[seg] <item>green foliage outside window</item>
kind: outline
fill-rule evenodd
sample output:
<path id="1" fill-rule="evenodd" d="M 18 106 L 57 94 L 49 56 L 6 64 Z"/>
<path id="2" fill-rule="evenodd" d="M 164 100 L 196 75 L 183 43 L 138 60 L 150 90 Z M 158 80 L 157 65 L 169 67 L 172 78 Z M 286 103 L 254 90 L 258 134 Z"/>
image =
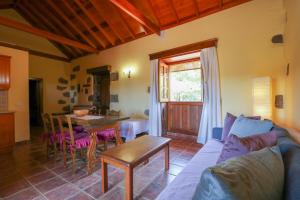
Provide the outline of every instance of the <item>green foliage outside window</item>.
<path id="1" fill-rule="evenodd" d="M 202 101 L 202 86 L 201 73 L 201 69 L 197 68 L 199 69 L 193 69 L 181 71 L 176 71 L 170 72 L 170 100 L 172 101 L 187 102 Z"/>

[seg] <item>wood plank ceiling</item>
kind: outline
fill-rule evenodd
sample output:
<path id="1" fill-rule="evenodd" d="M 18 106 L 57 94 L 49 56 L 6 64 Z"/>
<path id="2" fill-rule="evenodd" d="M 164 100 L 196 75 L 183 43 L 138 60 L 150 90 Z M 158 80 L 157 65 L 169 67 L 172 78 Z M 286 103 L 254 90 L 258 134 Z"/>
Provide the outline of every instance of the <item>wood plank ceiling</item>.
<path id="1" fill-rule="evenodd" d="M 104 50 L 154 33 L 157 34 L 161 31 L 196 19 L 249 1 L 251 0 L 0 0 L 0 9 L 13 8 L 29 22 L 35 29 L 40 29 L 30 33 L 43 35 L 44 32 L 39 32 L 39 30 L 50 32 L 50 36 L 45 38 L 49 39 L 69 60 L 74 59 L 88 54 L 92 52 Z M 0 24 L 12 27 L 19 28 L 20 24 L 16 25 L 1 19 Z M 62 38 L 53 40 L 51 34 Z M 30 32 L 25 27 L 25 31 Z"/>

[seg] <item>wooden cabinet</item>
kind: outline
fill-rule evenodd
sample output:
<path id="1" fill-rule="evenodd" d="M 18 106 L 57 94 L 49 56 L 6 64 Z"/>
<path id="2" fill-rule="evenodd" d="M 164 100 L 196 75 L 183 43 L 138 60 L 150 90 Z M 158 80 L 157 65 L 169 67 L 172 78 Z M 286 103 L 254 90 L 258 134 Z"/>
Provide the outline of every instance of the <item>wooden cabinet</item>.
<path id="1" fill-rule="evenodd" d="M 0 90 L 8 90 L 10 86 L 10 58 L 11 57 L 7 56 L 0 55 Z"/>
<path id="2" fill-rule="evenodd" d="M 0 113 L 0 153 L 6 152 L 10 152 L 14 149 L 13 148 L 15 142 L 14 127 L 14 113 Z"/>

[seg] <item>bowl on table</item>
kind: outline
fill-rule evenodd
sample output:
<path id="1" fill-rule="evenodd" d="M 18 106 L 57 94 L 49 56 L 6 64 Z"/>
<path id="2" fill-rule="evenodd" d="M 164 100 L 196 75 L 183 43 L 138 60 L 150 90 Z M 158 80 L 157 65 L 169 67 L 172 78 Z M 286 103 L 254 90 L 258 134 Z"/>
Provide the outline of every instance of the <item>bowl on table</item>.
<path id="1" fill-rule="evenodd" d="M 88 109 L 82 109 L 78 110 L 73 110 L 73 113 L 78 117 L 82 117 L 88 115 L 89 111 Z"/>

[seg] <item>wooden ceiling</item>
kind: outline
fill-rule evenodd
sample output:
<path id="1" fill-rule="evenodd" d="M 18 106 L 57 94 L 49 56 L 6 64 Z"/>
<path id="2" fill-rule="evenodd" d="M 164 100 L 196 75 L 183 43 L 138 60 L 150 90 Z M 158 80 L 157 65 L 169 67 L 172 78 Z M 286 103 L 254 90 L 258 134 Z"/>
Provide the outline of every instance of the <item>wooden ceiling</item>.
<path id="1" fill-rule="evenodd" d="M 68 59 L 72 59 L 113 47 L 154 33 L 159 35 L 161 31 L 225 9 L 250 1 L 251 0 L 0 0 L 0 9 L 13 8 L 29 22 L 33 26 L 31 27 L 0 16 L 0 24 L 11 27 L 44 37 L 51 41 Z"/>

